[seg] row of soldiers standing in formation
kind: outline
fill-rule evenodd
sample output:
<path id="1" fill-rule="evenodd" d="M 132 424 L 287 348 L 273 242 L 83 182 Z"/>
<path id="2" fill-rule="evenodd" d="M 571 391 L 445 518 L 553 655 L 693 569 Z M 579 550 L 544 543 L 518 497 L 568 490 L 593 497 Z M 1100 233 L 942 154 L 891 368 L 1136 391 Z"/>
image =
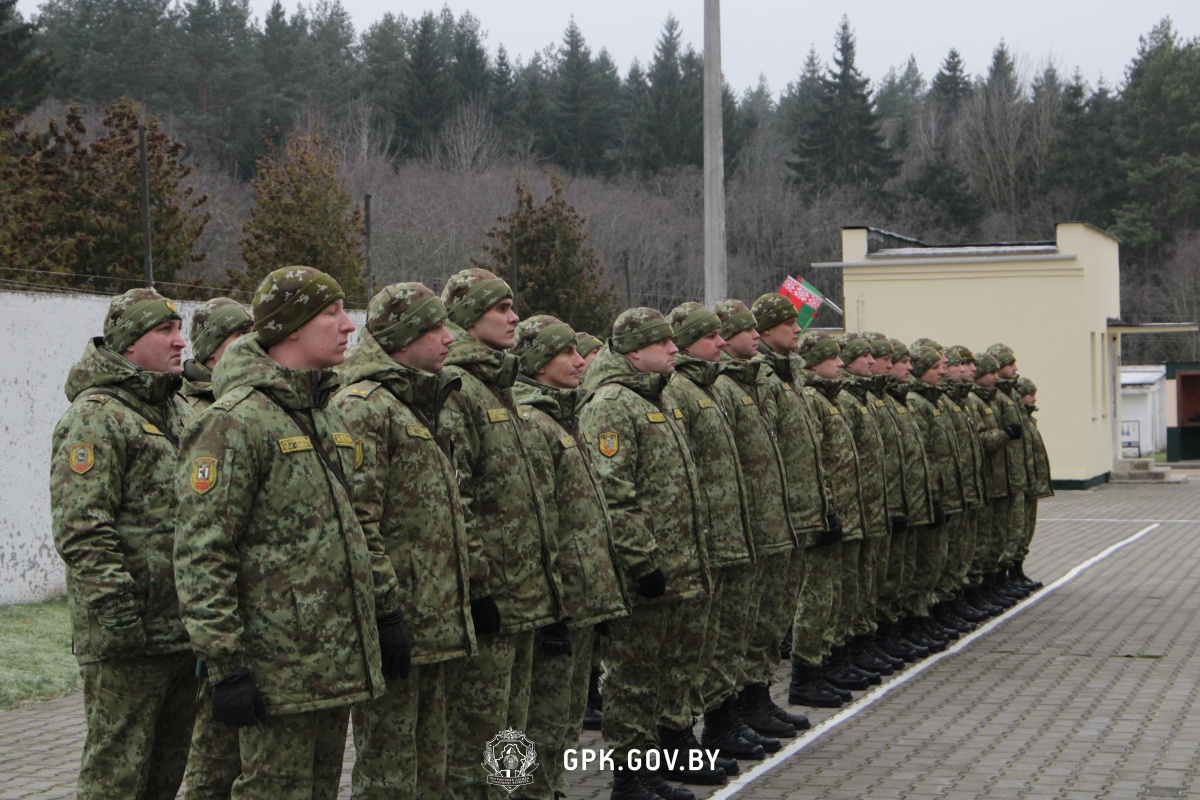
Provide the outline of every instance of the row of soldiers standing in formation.
<path id="1" fill-rule="evenodd" d="M 769 696 L 782 652 L 791 654 L 790 703 L 831 707 L 1015 602 L 1036 586 L 1022 573 L 1039 497 L 1050 492 L 1048 463 L 1031 414 L 1034 388 L 1017 383 L 1015 355 L 1001 344 L 978 356 L 925 339 L 907 346 L 878 334 L 801 334 L 791 300 L 771 292 L 753 303 L 683 304 L 666 316 L 645 307 L 623 312 L 605 343 L 544 314 L 519 323 L 508 285 L 484 269 L 452 276 L 439 298 L 420 283 L 393 284 L 373 298 L 356 346 L 336 281 L 311 267 L 288 267 L 264 278 L 250 313 L 230 299 L 208 301 L 192 317 L 193 360 L 183 363 L 179 312 L 151 289 L 119 296 L 65 385 L 72 406 L 55 427 L 51 482 L 55 544 L 67 567 L 75 652 L 81 665 L 88 730 L 79 779 L 79 797 L 173 798 L 185 773 L 189 797 L 333 798 L 337 793 L 348 720 L 354 717 L 354 797 L 486 797 L 485 749 L 499 732 L 518 729 L 536 744 L 540 769 L 513 796 L 548 800 L 567 795 L 562 752 L 578 743 L 595 661 L 605 664 L 603 735 L 615 758 L 613 798 L 687 800 L 693 793 L 667 782 L 719 783 L 809 725 Z M 651 751 L 667 756 L 655 772 L 637 758 Z M 688 752 L 718 750 L 699 770 Z"/>

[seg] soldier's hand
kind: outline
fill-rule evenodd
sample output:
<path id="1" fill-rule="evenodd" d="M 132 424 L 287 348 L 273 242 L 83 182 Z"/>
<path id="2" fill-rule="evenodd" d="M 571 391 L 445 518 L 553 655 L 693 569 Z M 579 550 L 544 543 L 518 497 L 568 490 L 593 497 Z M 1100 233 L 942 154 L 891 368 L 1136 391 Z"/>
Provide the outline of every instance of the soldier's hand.
<path id="1" fill-rule="evenodd" d="M 843 527 L 837 514 L 833 510 L 826 513 L 826 521 L 827 525 L 826 529 L 817 532 L 816 537 L 816 544 L 821 545 L 835 544 L 843 539 Z"/>
<path id="2" fill-rule="evenodd" d="M 894 534 L 899 534 L 908 530 L 909 522 L 907 515 L 896 515 L 891 518 L 891 532 Z"/>
<path id="3" fill-rule="evenodd" d="M 594 624 L 594 632 L 601 636 L 606 637 L 611 636 L 612 624 L 612 620 L 607 620 L 600 622 Z"/>
<path id="4" fill-rule="evenodd" d="M 211 695 L 212 718 L 216 721 L 236 727 L 245 727 L 265 723 L 266 719 L 265 703 L 247 667 L 237 667 L 212 686 Z"/>
<path id="5" fill-rule="evenodd" d="M 146 640 L 143 622 L 139 611 L 133 607 L 115 611 L 102 611 L 97 614 L 100 630 L 99 652 L 102 658 L 128 658 L 140 655 L 144 649 Z"/>
<path id="6" fill-rule="evenodd" d="M 1010 423 L 1003 428 L 1011 440 L 1018 440 L 1022 438 L 1023 432 L 1021 425 L 1018 423 Z"/>
<path id="7" fill-rule="evenodd" d="M 397 610 L 377 618 L 383 675 L 387 681 L 408 677 L 411 663 L 411 640 L 401 612 Z"/>
<path id="8" fill-rule="evenodd" d="M 661 597 L 665 594 L 666 588 L 666 578 L 662 570 L 656 568 L 654 571 L 638 579 L 638 584 L 636 590 L 639 595 L 645 598 L 650 599 Z"/>
<path id="9" fill-rule="evenodd" d="M 933 506 L 934 514 L 934 522 L 935 526 L 939 526 L 945 524 L 947 517 L 941 499 L 937 500 L 934 500 Z"/>
<path id="10" fill-rule="evenodd" d="M 490 595 L 471 601 L 471 613 L 476 634 L 494 634 L 499 631 L 501 624 L 501 618 L 498 606 Z"/>
<path id="11" fill-rule="evenodd" d="M 562 655 L 570 655 L 572 651 L 572 639 L 570 630 L 565 621 L 559 621 L 538 629 L 538 645 L 544 654 L 553 656 Z"/>

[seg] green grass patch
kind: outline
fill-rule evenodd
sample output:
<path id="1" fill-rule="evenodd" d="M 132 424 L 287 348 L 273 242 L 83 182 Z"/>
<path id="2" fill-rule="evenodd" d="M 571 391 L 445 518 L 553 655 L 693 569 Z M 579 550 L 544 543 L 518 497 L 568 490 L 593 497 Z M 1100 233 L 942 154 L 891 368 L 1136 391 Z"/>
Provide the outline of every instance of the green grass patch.
<path id="1" fill-rule="evenodd" d="M 77 663 L 71 652 L 71 629 L 66 597 L 39 604 L 7 606 L 0 607 L 0 709 L 7 709 L 28 701 L 65 695 L 80 688 L 80 678 Z"/>

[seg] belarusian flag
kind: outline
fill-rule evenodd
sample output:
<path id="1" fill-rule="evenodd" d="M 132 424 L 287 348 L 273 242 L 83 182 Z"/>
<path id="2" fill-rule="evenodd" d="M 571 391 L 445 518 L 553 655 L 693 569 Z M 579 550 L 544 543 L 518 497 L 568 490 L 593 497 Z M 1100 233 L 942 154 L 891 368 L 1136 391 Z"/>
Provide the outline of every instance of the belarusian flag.
<path id="1" fill-rule="evenodd" d="M 807 329 L 810 325 L 824 299 L 823 294 L 805 280 L 788 277 L 780 288 L 779 293 L 789 298 L 799 311 L 797 321 L 802 330 Z"/>

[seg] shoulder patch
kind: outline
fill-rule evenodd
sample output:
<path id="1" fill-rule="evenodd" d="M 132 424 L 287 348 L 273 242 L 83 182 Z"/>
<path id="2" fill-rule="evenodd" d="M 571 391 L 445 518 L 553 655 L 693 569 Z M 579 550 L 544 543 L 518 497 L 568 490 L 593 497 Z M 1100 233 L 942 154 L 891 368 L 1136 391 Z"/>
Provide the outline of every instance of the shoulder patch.
<path id="1" fill-rule="evenodd" d="M 344 432 L 333 432 L 332 437 L 335 445 L 343 447 L 354 447 L 354 440 L 350 435 Z"/>
<path id="2" fill-rule="evenodd" d="M 701 398 L 698 402 L 699 408 L 704 409 L 711 408 L 715 408 L 715 404 L 711 399 L 707 398 Z"/>
<path id="3" fill-rule="evenodd" d="M 518 415 L 522 420 L 529 421 L 532 417 L 532 409 L 527 406 L 520 406 L 517 410 Z"/>
<path id="4" fill-rule="evenodd" d="M 108 394 L 93 393 L 85 398 L 85 402 L 93 402 L 101 404 L 107 403 L 111 398 Z"/>
<path id="5" fill-rule="evenodd" d="M 864 416 L 868 414 L 868 410 L 866 406 L 859 406 L 860 413 Z"/>
<path id="6" fill-rule="evenodd" d="M 426 439 L 432 439 L 432 435 L 428 428 L 417 423 L 408 423 L 407 428 L 407 432 L 410 437 Z"/>
<path id="7" fill-rule="evenodd" d="M 903 414 L 908 413 L 908 409 L 905 405 L 897 404 L 896 407 L 897 413 Z"/>
<path id="8" fill-rule="evenodd" d="M 355 439 L 353 443 L 355 455 L 355 468 L 356 470 L 362 466 L 364 459 L 364 446 L 361 439 Z"/>
<path id="9" fill-rule="evenodd" d="M 373 391 L 381 385 L 376 382 L 363 380 L 353 385 L 346 391 L 346 396 L 365 398 L 370 396 Z"/>
<path id="10" fill-rule="evenodd" d="M 932 410 L 932 415 L 935 416 L 939 416 L 941 415 L 941 411 L 939 409 L 935 408 L 933 409 Z"/>
<path id="11" fill-rule="evenodd" d="M 92 443 L 88 442 L 78 442 L 71 445 L 68 452 L 70 466 L 73 471 L 78 474 L 83 474 L 89 471 L 94 465 L 94 447 Z"/>
<path id="12" fill-rule="evenodd" d="M 572 436 L 561 437 L 560 442 L 561 446 L 565 449 L 574 448 L 577 446 L 576 441 Z"/>
<path id="13" fill-rule="evenodd" d="M 142 426 L 143 431 L 151 435 L 166 436 L 156 425 L 149 423 L 142 423 L 141 428 Z"/>
<path id="14" fill-rule="evenodd" d="M 254 391 L 254 388 L 250 386 L 241 386 L 222 395 L 210 408 L 214 408 L 228 411 L 251 395 Z"/>
<path id="15" fill-rule="evenodd" d="M 877 399 L 873 402 L 875 402 L 875 406 L 881 408 L 885 406 L 885 402 L 881 399 Z"/>
<path id="16" fill-rule="evenodd" d="M 984 407 L 984 413 L 987 415 L 992 415 L 993 413 L 992 409 L 989 407 Z"/>
<path id="17" fill-rule="evenodd" d="M 646 415 L 649 422 L 654 423 L 662 423 L 666 422 L 665 414 L 660 412 L 650 412 Z"/>
<path id="18" fill-rule="evenodd" d="M 681 409 L 675 407 L 673 410 L 675 419 L 683 419 L 684 415 Z M 701 403 L 705 402 L 702 399 Z M 702 408 L 706 406 L 701 405 Z M 711 401 L 709 401 L 709 402 L 711 406 Z"/>
<path id="19" fill-rule="evenodd" d="M 740 401 L 742 405 L 747 406 L 751 406 L 756 404 L 755 400 L 752 396 L 748 395 L 743 395 Z"/>
<path id="20" fill-rule="evenodd" d="M 313 450 L 313 446 L 308 436 L 298 436 L 281 439 L 278 441 L 282 453 L 287 454 L 297 452 Z"/>
<path id="21" fill-rule="evenodd" d="M 490 409 L 487 411 L 487 415 L 490 422 L 495 423 L 507 421 L 509 420 L 509 416 L 507 410 L 502 408 Z"/>
<path id="22" fill-rule="evenodd" d="M 619 446 L 619 438 L 617 432 L 602 432 L 598 438 L 599 446 L 599 450 L 604 456 L 612 458 L 618 452 Z"/>
<path id="23" fill-rule="evenodd" d="M 192 463 L 189 476 L 192 487 L 198 494 L 205 494 L 217 485 L 219 473 L 217 458 L 205 456 L 194 459 Z"/>

